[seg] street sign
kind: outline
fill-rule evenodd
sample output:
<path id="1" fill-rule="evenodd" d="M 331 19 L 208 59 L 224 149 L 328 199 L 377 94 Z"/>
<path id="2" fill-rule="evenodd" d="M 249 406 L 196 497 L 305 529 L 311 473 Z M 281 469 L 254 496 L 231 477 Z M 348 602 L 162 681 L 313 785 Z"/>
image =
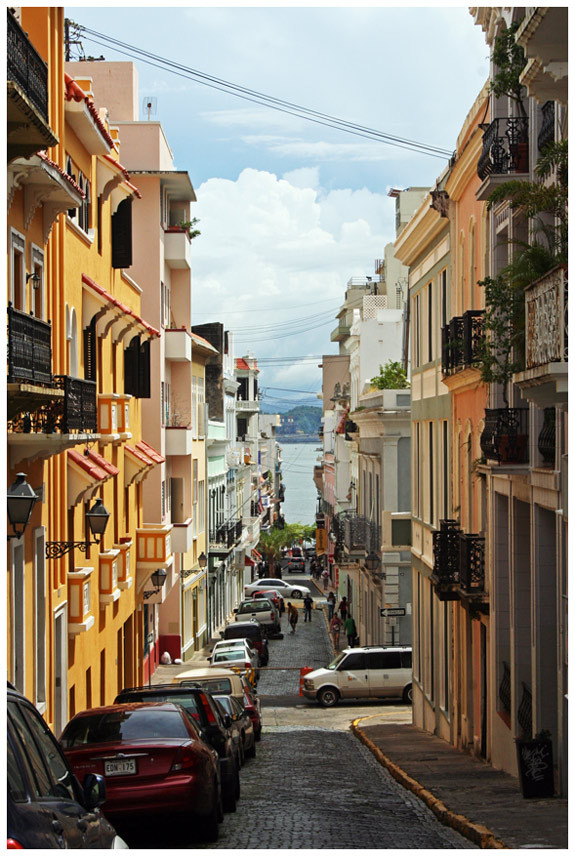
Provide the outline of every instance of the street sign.
<path id="1" fill-rule="evenodd" d="M 389 617 L 406 616 L 406 608 L 380 608 L 380 617 Z"/>

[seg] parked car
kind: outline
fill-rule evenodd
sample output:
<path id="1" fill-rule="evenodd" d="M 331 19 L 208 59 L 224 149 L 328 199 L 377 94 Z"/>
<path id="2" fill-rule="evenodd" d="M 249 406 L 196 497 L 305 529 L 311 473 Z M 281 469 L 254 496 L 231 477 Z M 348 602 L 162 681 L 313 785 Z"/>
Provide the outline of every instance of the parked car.
<path id="1" fill-rule="evenodd" d="M 214 667 L 207 668 L 194 668 L 183 671 L 173 678 L 173 683 L 185 685 L 192 684 L 203 687 L 213 695 L 222 694 L 229 694 L 235 697 L 246 709 L 254 725 L 256 741 L 260 741 L 262 729 L 262 722 L 261 705 L 258 697 L 248 681 L 242 676 L 228 669 L 218 669 Z"/>
<path id="2" fill-rule="evenodd" d="M 302 557 L 289 557 L 287 563 L 287 571 L 290 572 L 305 571 L 305 559 Z"/>
<path id="3" fill-rule="evenodd" d="M 267 634 L 275 634 L 281 631 L 280 616 L 279 612 L 269 599 L 254 599 L 250 597 L 242 601 L 234 611 L 236 618 L 244 621 L 249 618 L 254 619 L 260 623 L 266 631 Z"/>
<path id="4" fill-rule="evenodd" d="M 220 709 L 210 694 L 200 687 L 178 686 L 172 684 L 157 685 L 123 689 L 114 700 L 114 704 L 129 702 L 164 702 L 169 701 L 180 705 L 191 714 L 199 728 L 201 737 L 214 748 L 218 755 L 224 811 L 235 812 L 236 803 L 240 796 L 240 782 L 239 771 L 241 760 L 232 740 L 231 727 L 222 716 Z"/>
<path id="5" fill-rule="evenodd" d="M 241 638 L 233 640 L 221 640 L 216 642 L 210 653 L 210 662 L 215 664 L 215 656 L 222 652 L 233 650 L 245 651 L 246 655 L 251 659 L 257 669 L 261 665 L 259 652 L 251 645 L 250 641 L 245 638 Z"/>
<path id="6" fill-rule="evenodd" d="M 260 662 L 262 666 L 266 666 L 269 660 L 269 654 L 268 643 L 265 631 L 257 621 L 251 621 L 245 622 L 238 621 L 229 624 L 220 632 L 220 636 L 226 640 L 241 639 L 247 639 L 258 652 L 260 656 Z"/>
<path id="7" fill-rule="evenodd" d="M 251 595 L 252 598 L 267 598 L 272 601 L 272 602 L 280 612 L 280 617 L 285 611 L 285 603 L 282 595 L 276 589 L 264 589 L 262 590 L 255 590 Z"/>
<path id="8" fill-rule="evenodd" d="M 105 778 L 98 774 L 94 765 L 87 766 L 81 774 L 81 786 L 54 735 L 33 704 L 13 687 L 8 685 L 6 710 L 7 742 L 6 766 L 7 776 L 7 849 L 57 849 L 62 848 L 89 849 L 128 848 L 126 844 L 100 810 L 107 797 Z"/>
<path id="9" fill-rule="evenodd" d="M 292 598 L 299 599 L 310 593 L 310 589 L 305 586 L 297 584 L 293 584 L 278 578 L 264 578 L 245 586 L 244 590 L 246 597 L 251 597 L 252 591 L 261 590 L 265 588 L 275 589 L 281 594 L 284 599 Z"/>
<path id="10" fill-rule="evenodd" d="M 293 546 L 289 552 L 289 556 L 293 558 L 303 558 L 303 554 L 302 549 L 300 546 Z"/>
<path id="11" fill-rule="evenodd" d="M 257 652 L 249 646 L 244 640 L 242 645 L 229 646 L 218 649 L 216 647 L 210 656 L 210 666 L 219 667 L 227 667 L 234 669 L 245 670 L 248 677 L 252 682 L 256 682 L 259 678 L 259 656 Z"/>
<path id="12" fill-rule="evenodd" d="M 229 715 L 232 721 L 232 727 L 235 727 L 238 740 L 242 749 L 242 753 L 245 758 L 253 758 L 256 754 L 256 743 L 254 726 L 250 717 L 246 709 L 239 703 L 237 699 L 229 695 L 217 695 L 213 698 L 221 705 L 223 710 Z"/>
<path id="13" fill-rule="evenodd" d="M 339 699 L 377 697 L 402 697 L 404 702 L 412 704 L 412 647 L 397 647 L 367 646 L 363 647 L 345 649 L 325 668 L 318 669 L 304 676 L 303 695 L 308 698 L 317 700 L 323 706 L 330 707 L 336 704 Z"/>
<path id="14" fill-rule="evenodd" d="M 212 842 L 218 839 L 218 826 L 222 816 L 222 805 L 217 752 L 202 739 L 195 720 L 182 706 L 169 702 L 157 703 L 125 703 L 94 708 L 76 714 L 65 727 L 61 737 L 63 749 L 74 771 L 81 777 L 88 770 L 95 770 L 106 778 L 107 794 L 105 813 L 118 824 L 136 823 L 155 818 L 162 823 L 189 823 L 195 818 L 203 839 Z"/>

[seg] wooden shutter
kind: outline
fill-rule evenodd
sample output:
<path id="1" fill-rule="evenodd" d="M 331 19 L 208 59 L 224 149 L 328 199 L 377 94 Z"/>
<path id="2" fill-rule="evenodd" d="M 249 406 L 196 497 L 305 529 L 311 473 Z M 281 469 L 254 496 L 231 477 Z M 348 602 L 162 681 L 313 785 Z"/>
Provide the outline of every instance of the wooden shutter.
<path id="1" fill-rule="evenodd" d="M 112 216 L 112 268 L 129 268 L 132 264 L 132 198 L 127 198 L 120 203 L 116 211 Z"/>
<path id="2" fill-rule="evenodd" d="M 94 317 L 88 326 L 83 330 L 84 348 L 84 379 L 96 381 L 97 376 L 97 349 L 96 322 Z"/>
<path id="3" fill-rule="evenodd" d="M 124 392 L 136 396 L 138 395 L 138 373 L 139 351 L 139 336 L 134 336 L 124 351 Z"/>
<path id="4" fill-rule="evenodd" d="M 139 350 L 138 388 L 138 398 L 150 398 L 151 393 L 150 372 L 150 340 L 147 340 L 140 345 Z"/>

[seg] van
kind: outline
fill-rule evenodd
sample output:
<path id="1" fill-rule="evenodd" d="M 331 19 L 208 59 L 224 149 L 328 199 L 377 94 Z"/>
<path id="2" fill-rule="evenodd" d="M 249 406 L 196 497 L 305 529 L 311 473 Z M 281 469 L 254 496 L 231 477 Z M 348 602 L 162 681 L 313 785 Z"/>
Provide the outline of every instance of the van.
<path id="1" fill-rule="evenodd" d="M 316 699 L 323 707 L 330 707 L 336 704 L 339 699 L 385 697 L 401 697 L 406 704 L 412 703 L 412 647 L 402 647 L 366 646 L 344 649 L 327 667 L 315 670 L 305 676 L 302 692 L 309 699 Z"/>

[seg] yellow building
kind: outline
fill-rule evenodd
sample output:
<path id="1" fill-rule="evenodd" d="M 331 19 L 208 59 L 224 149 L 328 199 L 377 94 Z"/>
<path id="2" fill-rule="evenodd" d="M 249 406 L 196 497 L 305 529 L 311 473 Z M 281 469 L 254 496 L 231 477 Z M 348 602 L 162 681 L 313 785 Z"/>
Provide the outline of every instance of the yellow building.
<path id="1" fill-rule="evenodd" d="M 109 124 L 105 111 L 95 109 L 88 80 L 77 82 L 65 74 L 63 58 L 63 9 L 21 9 L 20 25 L 9 12 L 9 54 L 16 58 L 8 68 L 9 116 L 9 151 L 8 278 L 10 284 L 8 398 L 8 483 L 22 470 L 39 497 L 24 535 L 9 542 L 9 581 L 8 676 L 37 704 L 57 733 L 76 710 L 112 701 L 119 688 L 142 680 L 143 625 L 141 603 L 149 577 L 169 552 L 169 538 L 142 538 L 142 479 L 161 459 L 141 438 L 141 400 L 149 395 L 151 343 L 160 333 L 141 317 L 139 288 L 126 271 L 131 265 L 131 205 L 140 195 L 119 160 L 118 134 Z M 19 67 L 23 57 L 46 75 L 44 116 L 34 114 L 35 91 L 21 91 L 28 78 Z M 103 536 L 93 536 L 85 513 L 103 509 L 110 515 Z M 136 578 L 137 555 L 143 552 L 150 561 Z M 21 48 L 10 52 L 11 40 Z"/>

